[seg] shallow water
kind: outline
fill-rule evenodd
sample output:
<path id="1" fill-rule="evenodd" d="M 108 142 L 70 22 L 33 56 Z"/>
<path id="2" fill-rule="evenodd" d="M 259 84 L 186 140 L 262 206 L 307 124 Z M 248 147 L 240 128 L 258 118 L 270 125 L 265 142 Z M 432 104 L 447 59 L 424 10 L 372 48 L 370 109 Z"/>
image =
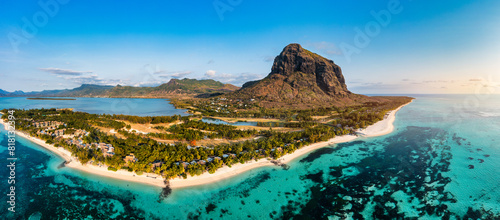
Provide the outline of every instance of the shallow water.
<path id="1" fill-rule="evenodd" d="M 320 149 L 291 162 L 288 171 L 278 167 L 262 167 L 214 184 L 175 190 L 165 199 L 160 199 L 161 188 L 134 183 L 129 183 L 83 173 L 67 168 L 56 168 L 63 161 L 31 142 L 18 138 L 17 148 L 18 162 L 16 215 L 2 211 L 1 219 L 16 217 L 26 218 L 33 214 L 49 219 L 65 217 L 72 219 L 94 218 L 177 219 L 279 219 L 292 217 L 299 219 L 343 218 L 347 217 L 371 219 L 412 217 L 429 219 L 447 217 L 495 219 L 500 217 L 500 143 L 497 136 L 500 126 L 500 117 L 494 115 L 500 113 L 500 96 L 491 96 L 470 104 L 474 96 L 421 96 L 399 111 L 395 123 L 395 131 L 389 135 L 373 138 L 363 138 L 356 141 Z M 0 187 L 3 196 L 7 193 L 7 184 L 2 180 Z M 1 128 L 0 142 L 6 147 L 5 131 Z M 0 150 L 0 158 L 7 158 L 7 152 L 3 146 Z M 6 169 L 0 169 L 1 178 L 5 178 L 8 174 Z M 1 202 L 0 209 L 6 210 L 8 204 Z M 1 159 L 0 165 L 5 168 L 7 160 Z"/>
<path id="2" fill-rule="evenodd" d="M 200 121 L 207 123 L 217 124 L 221 124 L 237 126 L 257 126 L 257 122 L 240 121 L 234 122 L 232 123 L 217 119 L 209 118 L 205 117 Z"/>

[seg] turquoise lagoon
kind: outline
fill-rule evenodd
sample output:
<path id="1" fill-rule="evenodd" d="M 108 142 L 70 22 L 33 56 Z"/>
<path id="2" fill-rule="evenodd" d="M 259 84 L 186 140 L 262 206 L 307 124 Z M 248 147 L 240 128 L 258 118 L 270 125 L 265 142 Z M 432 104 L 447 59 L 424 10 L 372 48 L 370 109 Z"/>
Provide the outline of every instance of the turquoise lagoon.
<path id="1" fill-rule="evenodd" d="M 257 126 L 257 122 L 240 121 L 234 122 L 228 122 L 221 120 L 212 118 L 205 117 L 201 119 L 203 120 L 202 121 L 206 123 L 219 124 L 223 124 L 237 126 Z"/>
<path id="2" fill-rule="evenodd" d="M 4 97 L 0 99 L 0 109 L 11 108 L 24 109 L 47 108 L 72 108 L 76 111 L 86 112 L 94 114 L 119 114 L 145 116 L 178 115 L 188 115 L 185 109 L 176 109 L 167 99 L 140 99 L 118 98 L 73 98 L 74 100 L 29 100 L 25 97 Z"/>
<path id="3" fill-rule="evenodd" d="M 500 219 L 500 144 L 498 132 L 500 128 L 500 96 L 452 95 L 415 95 L 416 99 L 397 113 L 394 132 L 388 135 L 374 138 L 360 138 L 355 141 L 323 148 L 292 161 L 289 169 L 285 170 L 280 167 L 266 167 L 255 169 L 232 178 L 208 185 L 173 190 L 166 198 L 161 196 L 162 188 L 126 182 L 83 173 L 67 168 L 57 168 L 63 160 L 27 140 L 18 137 L 16 153 L 18 158 L 16 170 L 16 213 L 9 213 L 5 202 L 0 203 L 2 219 L 28 218 L 57 219 L 287 219 L 341 219 L 345 218 L 386 219 L 412 218 L 417 219 L 458 219 L 467 218 Z M 7 158 L 5 130 L 0 127 L 0 158 Z M 7 176 L 6 159 L 0 159 L 0 176 L 5 180 Z M 1 181 L 0 188 L 2 195 L 7 195 L 7 181 Z"/>

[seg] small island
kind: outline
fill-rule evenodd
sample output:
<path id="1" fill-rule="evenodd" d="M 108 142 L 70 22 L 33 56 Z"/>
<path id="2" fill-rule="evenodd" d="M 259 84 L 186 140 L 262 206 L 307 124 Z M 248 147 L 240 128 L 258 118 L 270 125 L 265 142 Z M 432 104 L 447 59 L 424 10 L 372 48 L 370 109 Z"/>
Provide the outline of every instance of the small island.
<path id="1" fill-rule="evenodd" d="M 74 98 L 53 98 L 39 97 L 35 97 L 33 98 L 27 98 L 27 100 L 77 100 Z"/>

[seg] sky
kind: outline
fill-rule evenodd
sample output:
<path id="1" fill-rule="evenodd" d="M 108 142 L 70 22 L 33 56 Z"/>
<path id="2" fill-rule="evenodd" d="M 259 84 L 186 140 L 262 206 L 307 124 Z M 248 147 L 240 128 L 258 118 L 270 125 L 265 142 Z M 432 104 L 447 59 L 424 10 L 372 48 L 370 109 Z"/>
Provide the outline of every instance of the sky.
<path id="1" fill-rule="evenodd" d="M 82 84 L 156 86 L 175 78 L 212 79 L 240 86 L 247 81 L 261 79 L 270 72 L 274 57 L 289 43 L 299 43 L 305 48 L 332 60 L 341 67 L 349 91 L 364 94 L 473 93 L 500 93 L 500 1 L 445 0 L 441 1 L 409 0 L 351 1 L 330 0 L 308 1 L 213 0 L 205 1 L 97 1 L 51 0 L 29 1 L 0 0 L 0 89 L 11 92 L 15 90 L 32 91 L 75 88 Z"/>

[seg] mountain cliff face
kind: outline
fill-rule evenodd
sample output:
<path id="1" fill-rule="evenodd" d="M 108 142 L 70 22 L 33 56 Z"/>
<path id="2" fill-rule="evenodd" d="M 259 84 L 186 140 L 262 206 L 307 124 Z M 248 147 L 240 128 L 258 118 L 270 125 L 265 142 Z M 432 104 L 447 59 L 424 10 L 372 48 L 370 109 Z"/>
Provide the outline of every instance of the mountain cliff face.
<path id="1" fill-rule="evenodd" d="M 294 103 L 306 103 L 328 101 L 351 101 L 359 96 L 348 91 L 341 68 L 332 61 L 320 56 L 305 49 L 298 44 L 290 44 L 284 48 L 282 52 L 275 58 L 270 74 L 265 78 L 259 81 L 248 82 L 239 90 L 233 94 L 237 97 L 252 98 L 260 99 L 264 101 Z"/>

